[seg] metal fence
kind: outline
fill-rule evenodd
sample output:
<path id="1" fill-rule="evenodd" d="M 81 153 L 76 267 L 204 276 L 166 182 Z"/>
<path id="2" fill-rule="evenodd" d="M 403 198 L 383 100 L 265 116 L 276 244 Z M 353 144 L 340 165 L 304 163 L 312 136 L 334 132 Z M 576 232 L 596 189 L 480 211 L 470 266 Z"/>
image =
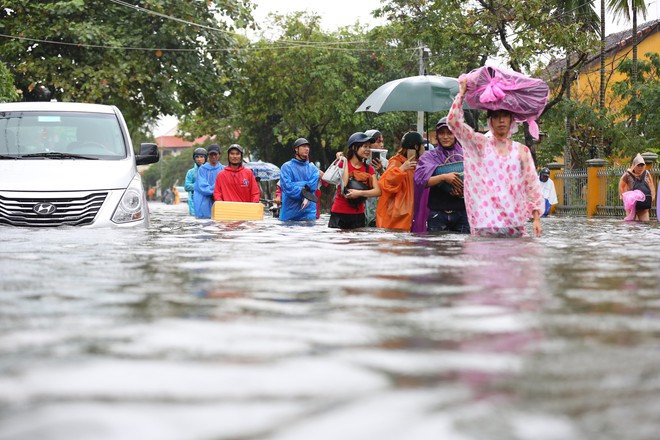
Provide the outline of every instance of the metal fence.
<path id="1" fill-rule="evenodd" d="M 556 180 L 560 180 L 560 192 L 564 195 L 558 194 L 560 199 L 563 203 L 558 204 L 555 211 L 560 214 L 581 215 L 586 215 L 587 207 L 587 169 L 576 169 L 562 172 L 556 174 Z"/>
<path id="2" fill-rule="evenodd" d="M 588 181 L 586 168 L 561 172 L 554 175 L 560 201 L 556 208 L 557 214 L 586 215 L 587 207 L 587 195 Z M 604 204 L 599 204 L 595 216 L 608 217 L 625 217 L 623 203 L 619 198 L 618 184 L 621 177 L 626 171 L 627 167 L 607 167 L 598 171 L 597 175 L 600 188 L 600 194 L 604 196 Z M 660 174 L 660 166 L 655 162 L 650 169 L 657 193 Z M 657 218 L 656 207 L 654 204 L 650 214 L 652 218 Z"/>
<path id="3" fill-rule="evenodd" d="M 626 169 L 625 167 L 610 167 L 599 170 L 597 174 L 598 176 L 601 194 L 605 194 L 605 205 L 599 205 L 596 214 L 597 216 L 612 217 L 625 217 L 625 212 L 622 200 L 620 200 L 618 187 L 621 176 L 625 173 Z"/>

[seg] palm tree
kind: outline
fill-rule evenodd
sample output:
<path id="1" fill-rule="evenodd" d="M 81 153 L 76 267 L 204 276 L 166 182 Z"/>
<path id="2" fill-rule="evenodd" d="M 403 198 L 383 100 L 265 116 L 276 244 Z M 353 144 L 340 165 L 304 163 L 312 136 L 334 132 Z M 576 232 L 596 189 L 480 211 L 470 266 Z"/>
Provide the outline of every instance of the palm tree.
<path id="1" fill-rule="evenodd" d="M 598 29 L 599 19 L 593 8 L 594 0 L 556 0 L 556 4 L 557 8 L 555 14 L 557 19 L 565 23 L 570 24 L 577 22 L 583 23 L 582 28 L 582 32 L 596 33 Z M 566 99 L 570 101 L 571 97 L 571 82 L 574 77 L 574 68 L 581 62 L 571 58 L 571 48 L 566 47 L 566 71 L 564 77 L 564 81 L 566 85 Z M 570 145 L 571 129 L 570 122 L 567 117 L 565 121 L 566 135 L 566 143 L 564 147 L 564 162 L 565 170 L 572 169 L 568 147 Z M 576 65 L 571 65 L 572 60 L 576 62 Z"/>
<path id="2" fill-rule="evenodd" d="M 599 111 L 599 118 L 602 118 L 605 110 L 605 0 L 601 0 L 600 34 L 601 41 L 600 42 L 600 88 Z M 601 120 L 601 125 L 599 129 L 599 146 L 602 150 L 604 147 L 604 128 Z"/>
<path id="3" fill-rule="evenodd" d="M 633 99 L 637 101 L 637 92 L 636 88 L 637 78 L 637 48 L 638 44 L 637 37 L 637 12 L 641 13 L 645 20 L 647 12 L 647 8 L 644 0 L 607 0 L 607 7 L 609 11 L 615 15 L 618 19 L 623 18 L 628 22 L 632 19 L 632 40 L 633 48 L 631 78 L 631 88 L 633 92 Z M 636 114 L 633 109 L 631 117 L 631 127 L 636 131 Z"/>

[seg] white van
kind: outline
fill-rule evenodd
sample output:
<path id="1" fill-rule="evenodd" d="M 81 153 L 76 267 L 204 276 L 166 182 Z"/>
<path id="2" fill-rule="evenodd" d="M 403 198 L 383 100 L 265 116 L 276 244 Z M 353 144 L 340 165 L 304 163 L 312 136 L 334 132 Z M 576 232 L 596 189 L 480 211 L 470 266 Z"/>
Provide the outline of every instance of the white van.
<path id="1" fill-rule="evenodd" d="M 148 207 L 137 165 L 155 163 L 160 159 L 156 144 L 142 144 L 140 154 L 135 155 L 123 116 L 115 106 L 93 104 L 46 102 L 26 102 L 22 103 L 0 103 L 0 225 L 45 227 L 54 226 L 121 227 L 146 226 L 149 221 Z"/>

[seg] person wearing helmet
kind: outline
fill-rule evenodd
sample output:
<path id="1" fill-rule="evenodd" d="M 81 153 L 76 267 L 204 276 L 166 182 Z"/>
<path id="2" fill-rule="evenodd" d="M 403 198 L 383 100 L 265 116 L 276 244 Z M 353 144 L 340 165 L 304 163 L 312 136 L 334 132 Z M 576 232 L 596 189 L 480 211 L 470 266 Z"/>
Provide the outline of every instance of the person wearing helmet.
<path id="1" fill-rule="evenodd" d="M 280 212 L 280 220 L 284 221 L 316 220 L 316 204 L 318 200 L 314 193 L 317 188 L 320 175 L 319 170 L 309 161 L 310 143 L 304 138 L 298 138 L 293 144 L 294 156 L 290 161 L 283 164 L 281 168 L 279 185 L 281 189 L 282 202 Z"/>
<path id="2" fill-rule="evenodd" d="M 259 203 L 260 195 L 260 190 L 253 172 L 243 166 L 243 160 L 244 150 L 239 144 L 231 144 L 228 149 L 228 164 L 218 175 L 215 182 L 215 187 L 213 195 L 215 201 L 225 201 L 255 203 Z"/>
<path id="3" fill-rule="evenodd" d="M 342 185 L 338 185 L 336 195 L 332 207 L 328 227 L 332 228 L 347 229 L 366 227 L 365 208 L 365 198 L 380 196 L 381 192 L 377 177 L 374 168 L 365 162 L 370 158 L 372 144 L 374 139 L 362 132 L 356 132 L 349 137 L 346 157 L 345 166 L 343 170 Z M 337 158 L 341 157 L 343 153 L 337 152 Z"/>
<path id="4" fill-rule="evenodd" d="M 456 96 L 447 117 L 448 126 L 460 143 L 464 152 L 464 197 L 472 235 L 491 237 L 516 237 L 529 236 L 526 227 L 529 219 L 533 218 L 532 228 L 534 236 L 540 237 L 542 233 L 540 218 L 545 209 L 545 205 L 534 161 L 528 147 L 512 140 L 511 136 L 517 129 L 517 125 L 511 112 L 504 110 L 488 110 L 488 124 L 492 137 L 477 132 L 466 123 L 462 108 L 468 86 L 465 76 L 459 78 L 459 92 Z"/>
<path id="5" fill-rule="evenodd" d="M 460 172 L 452 172 L 434 175 L 438 166 L 458 162 L 463 162 L 463 149 L 449 128 L 445 117 L 436 124 L 436 131 L 437 147 L 426 152 L 420 159 L 414 174 L 415 192 L 415 215 L 412 228 L 412 232 L 438 232 L 443 231 L 465 233 L 470 233 L 470 229 L 463 194 L 463 181 Z"/>
<path id="6" fill-rule="evenodd" d="M 546 217 L 549 213 L 552 206 L 558 203 L 558 200 L 554 183 L 552 179 L 550 179 L 550 170 L 544 166 L 539 173 L 539 179 L 541 183 L 541 189 L 542 193 L 545 203 L 545 210 L 542 217 Z"/>
<path id="7" fill-rule="evenodd" d="M 380 228 L 397 229 L 411 231 L 414 213 L 414 186 L 413 175 L 419 159 L 424 152 L 422 135 L 416 131 L 406 132 L 401 141 L 401 146 L 396 155 L 389 160 L 387 169 L 378 181 L 383 193 L 378 202 L 376 213 L 376 226 Z"/>
<path id="8" fill-rule="evenodd" d="M 184 188 L 188 193 L 188 203 L 189 213 L 192 217 L 195 215 L 194 206 L 194 185 L 196 180 L 199 167 L 205 163 L 207 158 L 207 151 L 203 148 L 196 148 L 193 152 L 193 159 L 194 163 L 193 168 L 187 171 L 184 183 Z"/>
<path id="9" fill-rule="evenodd" d="M 212 207 L 214 202 L 213 195 L 215 187 L 215 181 L 219 172 L 223 170 L 224 166 L 219 163 L 219 158 L 220 148 L 218 144 L 211 144 L 208 148 L 207 153 L 208 161 L 199 167 L 196 181 L 194 187 L 194 202 L 195 216 L 198 218 L 211 218 L 212 212 Z"/>

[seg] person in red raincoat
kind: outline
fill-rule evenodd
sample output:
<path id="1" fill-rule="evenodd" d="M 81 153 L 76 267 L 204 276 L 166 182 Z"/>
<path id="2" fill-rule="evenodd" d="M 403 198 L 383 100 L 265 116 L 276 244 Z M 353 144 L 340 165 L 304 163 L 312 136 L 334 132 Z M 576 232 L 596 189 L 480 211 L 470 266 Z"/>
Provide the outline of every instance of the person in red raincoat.
<path id="1" fill-rule="evenodd" d="M 228 150 L 228 166 L 221 171 L 216 178 L 213 196 L 215 201 L 226 201 L 239 202 L 258 203 L 260 199 L 260 190 L 253 172 L 243 166 L 243 158 L 244 150 L 239 144 L 231 144 Z"/>

